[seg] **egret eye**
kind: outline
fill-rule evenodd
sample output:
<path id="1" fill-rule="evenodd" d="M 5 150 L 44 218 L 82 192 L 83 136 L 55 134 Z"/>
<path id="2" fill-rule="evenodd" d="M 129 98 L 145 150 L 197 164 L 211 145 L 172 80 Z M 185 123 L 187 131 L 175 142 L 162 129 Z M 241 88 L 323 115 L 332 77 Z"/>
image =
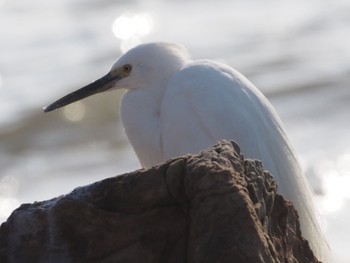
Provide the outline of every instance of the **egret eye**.
<path id="1" fill-rule="evenodd" d="M 124 73 L 130 73 L 132 69 L 132 66 L 130 64 L 126 64 L 122 66 L 122 69 Z"/>

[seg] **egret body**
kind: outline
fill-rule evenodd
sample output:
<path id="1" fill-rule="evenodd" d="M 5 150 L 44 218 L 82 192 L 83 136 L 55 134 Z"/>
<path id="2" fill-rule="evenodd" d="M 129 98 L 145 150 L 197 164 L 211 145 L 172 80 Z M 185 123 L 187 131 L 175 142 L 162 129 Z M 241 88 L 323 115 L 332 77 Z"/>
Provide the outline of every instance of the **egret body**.
<path id="1" fill-rule="evenodd" d="M 189 153 L 196 153 L 214 144 L 221 139 L 235 140 L 239 145 L 245 157 L 261 160 L 265 168 L 269 170 L 278 184 L 278 191 L 293 202 L 299 213 L 303 235 L 309 242 L 317 257 L 324 261 L 328 261 L 328 247 L 320 230 L 314 209 L 312 197 L 295 155 L 280 120 L 272 106 L 259 90 L 241 74 L 228 66 L 217 62 L 206 60 L 191 60 L 184 47 L 167 43 L 151 43 L 137 46 L 120 57 L 112 67 L 109 73 L 100 79 L 76 91 L 65 96 L 47 107 L 45 111 L 50 111 L 97 93 L 113 89 L 123 88 L 127 89 L 121 100 L 120 115 L 127 135 L 142 166 L 147 168 L 173 157 Z"/>

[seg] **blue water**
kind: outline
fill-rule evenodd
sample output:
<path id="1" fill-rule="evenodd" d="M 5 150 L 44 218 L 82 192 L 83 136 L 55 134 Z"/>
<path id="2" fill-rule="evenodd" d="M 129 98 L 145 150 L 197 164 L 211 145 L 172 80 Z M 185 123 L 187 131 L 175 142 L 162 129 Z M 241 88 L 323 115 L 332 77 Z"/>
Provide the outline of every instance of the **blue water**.
<path id="1" fill-rule="evenodd" d="M 42 107 L 68 92 L 72 91 L 105 74 L 122 51 L 137 43 L 153 41 L 169 41 L 185 44 L 193 57 L 219 60 L 233 66 L 249 78 L 272 102 L 285 125 L 298 154 L 308 179 L 316 195 L 317 204 L 323 217 L 326 235 L 340 262 L 350 262 L 348 250 L 350 231 L 347 223 L 350 219 L 350 190 L 350 117 L 350 2 L 346 0 L 324 1 L 282 1 L 272 0 L 228 1 L 156 1 L 38 0 L 25 1 L 13 0 L 0 0 L 0 209 L 0 221 L 4 221 L 12 210 L 21 203 L 47 199 L 70 191 L 75 187 L 139 168 L 139 164 L 123 132 L 117 112 L 121 91 L 98 95 L 54 113 L 42 114 Z"/>

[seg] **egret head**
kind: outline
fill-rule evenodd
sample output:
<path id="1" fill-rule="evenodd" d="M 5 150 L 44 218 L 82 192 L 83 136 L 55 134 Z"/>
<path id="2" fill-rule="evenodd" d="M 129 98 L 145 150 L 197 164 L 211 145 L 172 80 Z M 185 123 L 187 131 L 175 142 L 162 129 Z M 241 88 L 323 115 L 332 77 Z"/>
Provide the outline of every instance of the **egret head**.
<path id="1" fill-rule="evenodd" d="M 163 82 L 167 81 L 174 73 L 186 64 L 189 59 L 187 51 L 183 46 L 166 43 L 150 43 L 148 44 L 143 44 L 131 49 L 119 58 L 106 75 L 92 83 L 65 96 L 45 108 L 44 111 L 47 112 L 54 110 L 90 96 L 99 93 L 109 90 L 125 88 L 126 89 L 138 89 L 142 88 L 162 86 Z"/>

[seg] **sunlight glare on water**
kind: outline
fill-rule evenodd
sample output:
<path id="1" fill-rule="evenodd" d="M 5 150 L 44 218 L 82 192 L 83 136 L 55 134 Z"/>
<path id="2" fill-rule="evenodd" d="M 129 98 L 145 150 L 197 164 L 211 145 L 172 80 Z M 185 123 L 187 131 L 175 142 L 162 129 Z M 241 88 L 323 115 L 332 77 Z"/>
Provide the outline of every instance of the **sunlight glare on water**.
<path id="1" fill-rule="evenodd" d="M 3 220 L 7 218 L 11 213 L 14 210 L 19 207 L 21 203 L 15 198 L 8 197 L 4 198 L 5 197 L 0 197 L 0 219 Z"/>
<path id="2" fill-rule="evenodd" d="M 5 218 L 15 209 L 20 205 L 20 202 L 15 198 L 14 198 L 17 194 L 19 190 L 20 186 L 19 180 L 16 177 L 8 175 L 3 177 L 0 181 L 0 219 Z"/>
<path id="3" fill-rule="evenodd" d="M 350 153 L 346 152 L 338 157 L 338 159 L 334 162 L 330 161 L 326 161 L 321 165 L 320 169 L 324 174 L 324 185 L 326 193 L 325 197 L 322 202 L 322 207 L 326 213 L 333 213 L 339 211 L 345 205 L 346 201 L 350 199 L 350 192 L 348 188 L 350 184 L 350 178 L 349 174 L 350 168 Z"/>
<path id="4" fill-rule="evenodd" d="M 20 186 L 19 181 L 16 177 L 9 175 L 5 176 L 0 180 L 0 196 L 9 197 L 15 196 L 18 192 Z"/>
<path id="5" fill-rule="evenodd" d="M 120 48 L 122 52 L 124 52 L 129 49 L 141 43 L 141 38 L 147 35 L 152 31 L 154 22 L 152 16 L 147 13 L 135 13 L 137 14 L 129 13 L 125 13 L 118 17 L 117 17 L 113 23 L 112 28 L 114 34 L 117 38 L 121 40 Z"/>
<path id="6" fill-rule="evenodd" d="M 82 120 L 83 120 L 86 115 L 86 107 L 82 101 L 77 101 L 79 102 L 76 102 L 63 108 L 62 114 L 65 119 L 71 122 L 78 122 Z"/>

